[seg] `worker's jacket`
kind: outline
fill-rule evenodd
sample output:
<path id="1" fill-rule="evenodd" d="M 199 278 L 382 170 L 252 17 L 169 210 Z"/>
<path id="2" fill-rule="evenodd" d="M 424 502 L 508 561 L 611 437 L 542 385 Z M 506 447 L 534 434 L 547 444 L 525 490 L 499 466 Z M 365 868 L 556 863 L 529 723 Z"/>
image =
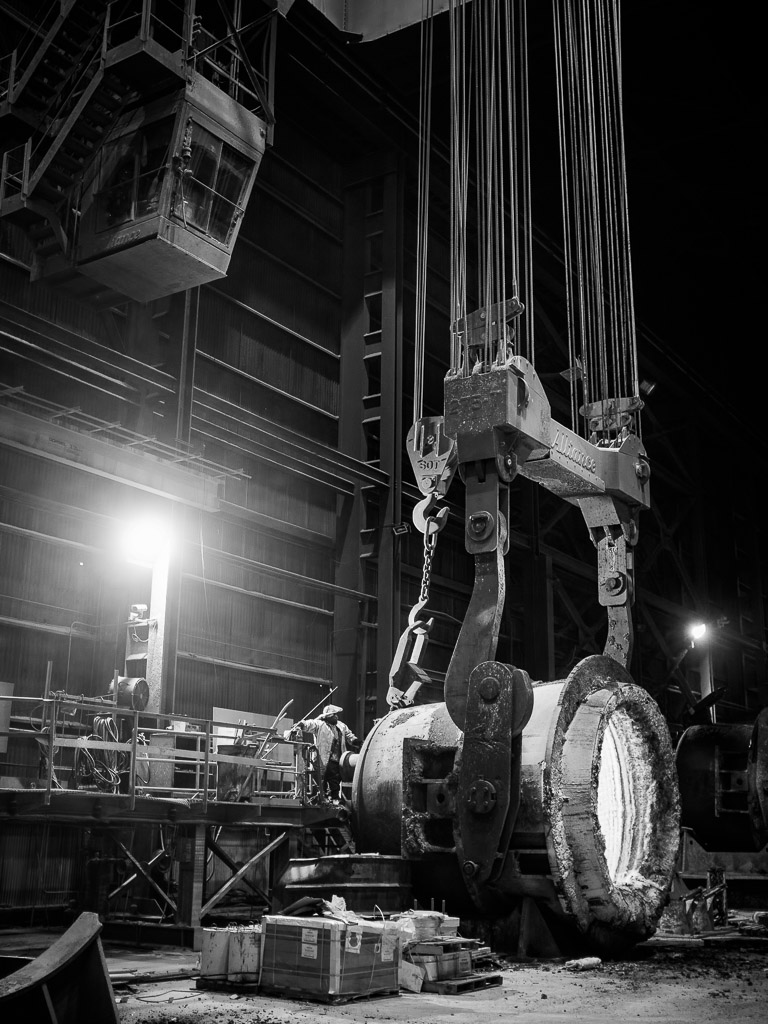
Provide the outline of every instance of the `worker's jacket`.
<path id="1" fill-rule="evenodd" d="M 334 736 L 333 729 L 323 718 L 316 718 L 297 722 L 293 727 L 313 736 L 319 763 L 324 773 L 330 757 Z M 339 736 L 341 752 L 342 756 L 351 747 L 359 748 L 358 738 L 340 719 L 336 724 Z"/>

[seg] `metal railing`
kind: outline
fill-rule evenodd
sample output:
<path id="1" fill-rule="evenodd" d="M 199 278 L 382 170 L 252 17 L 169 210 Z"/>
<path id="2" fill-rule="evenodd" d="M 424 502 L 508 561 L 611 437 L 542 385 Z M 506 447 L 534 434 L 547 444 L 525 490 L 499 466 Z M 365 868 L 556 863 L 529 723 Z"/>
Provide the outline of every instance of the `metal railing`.
<path id="1" fill-rule="evenodd" d="M 29 190 L 29 184 L 32 141 L 31 137 L 23 144 L 5 152 L 2 161 L 2 168 L 0 172 L 0 207 L 4 200 L 19 196 L 25 197 Z"/>
<path id="2" fill-rule="evenodd" d="M 47 47 L 56 28 L 56 22 L 60 23 L 74 5 L 74 0 L 63 3 L 59 0 L 54 0 L 45 12 L 39 11 L 19 45 L 9 54 L 0 59 L 0 103 L 7 101 L 12 104 L 16 98 L 16 87 L 22 85 L 25 76 L 39 59 L 43 48 Z"/>
<path id="3" fill-rule="evenodd" d="M 179 52 L 185 56 L 188 47 L 187 38 L 190 32 L 185 5 L 174 0 L 164 0 L 161 9 L 151 0 L 134 0 L 130 2 L 123 0 L 111 0 L 107 8 L 107 17 L 105 35 L 105 50 L 113 49 L 125 42 L 138 38 L 142 40 L 153 39 L 165 49 L 172 53 Z"/>
<path id="4" fill-rule="evenodd" d="M 306 805 L 313 797 L 307 742 L 287 740 L 273 728 L 248 726 L 178 715 L 156 714 L 117 706 L 110 697 L 98 698 L 52 693 L 48 698 L 0 696 L 0 723 L 8 720 L 8 743 L 32 740 L 38 744 L 39 762 L 34 787 L 28 775 L 20 780 L 20 786 L 44 790 L 43 804 L 50 805 L 53 792 L 60 789 L 78 789 L 127 798 L 130 811 L 135 808 L 137 799 L 145 795 L 183 799 L 200 806 L 204 814 L 210 804 L 275 801 Z M 292 748 L 291 762 L 275 760 L 273 754 L 278 745 Z M 15 763 L 6 761 L 0 768 L 6 772 Z M 34 764 L 15 762 L 29 772 Z"/>
<path id="5" fill-rule="evenodd" d="M 17 51 L 14 50 L 0 58 L 0 104 L 13 101 L 13 90 L 17 75 Z"/>

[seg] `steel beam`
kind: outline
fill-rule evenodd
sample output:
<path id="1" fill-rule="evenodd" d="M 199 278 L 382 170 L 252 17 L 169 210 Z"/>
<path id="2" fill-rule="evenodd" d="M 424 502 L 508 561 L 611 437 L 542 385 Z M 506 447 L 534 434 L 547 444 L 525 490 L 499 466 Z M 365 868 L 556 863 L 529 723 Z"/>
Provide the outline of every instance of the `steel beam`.
<path id="1" fill-rule="evenodd" d="M 141 454 L 120 446 L 110 444 L 78 431 L 54 424 L 13 409 L 0 407 L 0 444 L 130 486 L 197 508 L 213 512 L 218 510 L 219 481 L 211 477 L 191 472 L 154 456 Z"/>
<path id="2" fill-rule="evenodd" d="M 341 31 L 356 37 L 363 43 L 401 30 L 424 20 L 424 5 L 409 0 L 323 0 L 309 0 L 319 11 Z M 432 14 L 438 14 L 448 10 L 450 0 L 432 0 Z"/>

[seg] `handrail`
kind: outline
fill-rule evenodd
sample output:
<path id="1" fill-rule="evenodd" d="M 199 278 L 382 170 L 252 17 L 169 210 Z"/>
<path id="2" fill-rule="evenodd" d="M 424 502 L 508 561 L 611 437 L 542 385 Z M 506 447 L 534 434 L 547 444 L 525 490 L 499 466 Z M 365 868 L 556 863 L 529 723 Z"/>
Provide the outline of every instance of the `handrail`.
<path id="1" fill-rule="evenodd" d="M 173 714 L 149 712 L 116 706 L 111 698 L 76 696 L 59 692 L 47 697 L 0 696 L 0 709 L 10 703 L 8 740 L 33 737 L 45 745 L 44 805 L 50 805 L 53 793 L 58 786 L 57 773 L 76 771 L 77 751 L 90 751 L 126 757 L 128 761 L 113 771 L 121 782 L 96 787 L 97 791 L 127 797 L 131 811 L 142 793 L 173 796 L 184 794 L 201 800 L 205 812 L 210 803 L 230 803 L 217 793 L 219 765 L 244 769 L 239 783 L 255 777 L 253 788 L 248 791 L 248 798 L 288 801 L 306 804 L 311 796 L 306 780 L 309 742 L 287 739 L 276 729 Z M 244 729 L 254 739 L 253 750 L 261 749 L 265 741 L 292 747 L 292 763 L 275 761 L 267 757 L 221 752 L 217 747 L 233 745 L 234 737 L 221 732 Z M 172 778 L 167 785 L 154 785 L 139 776 L 140 767 L 147 765 L 164 765 L 195 772 L 195 786 L 175 785 Z M 122 740 L 77 734 L 77 726 L 92 729 L 95 716 L 131 722 Z M 184 749 L 158 742 L 159 737 L 184 738 L 198 742 L 198 749 Z M 279 789 L 270 789 L 257 785 L 265 772 L 278 775 Z M 56 753 L 72 750 L 71 763 L 56 763 Z M 68 721 L 78 710 L 87 721 L 79 723 Z M 39 708 L 41 716 L 33 718 L 31 712 Z M 174 723 L 183 724 L 181 731 Z"/>
<path id="2" fill-rule="evenodd" d="M 16 76 L 17 66 L 17 50 L 14 49 L 0 58 L 0 103 L 6 101 L 10 104 L 13 102 L 13 93 Z M 6 64 L 8 69 L 7 75 L 3 69 Z"/>

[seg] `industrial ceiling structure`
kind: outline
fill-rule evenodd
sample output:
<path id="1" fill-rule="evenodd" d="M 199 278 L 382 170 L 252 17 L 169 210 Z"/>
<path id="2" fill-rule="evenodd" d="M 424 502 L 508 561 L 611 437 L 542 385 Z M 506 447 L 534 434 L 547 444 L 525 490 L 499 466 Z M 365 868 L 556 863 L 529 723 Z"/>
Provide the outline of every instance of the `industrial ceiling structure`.
<path id="1" fill-rule="evenodd" d="M 656 896 L 618 912 L 618 873 L 635 871 L 622 812 L 600 918 L 583 900 L 572 866 L 568 814 L 549 820 L 547 773 L 589 773 L 605 732 L 608 781 L 654 840 L 638 862 L 662 894 L 677 863 L 679 788 L 700 861 L 686 864 L 691 878 L 706 872 L 706 850 L 765 857 L 766 674 L 765 543 L 758 516 L 755 456 L 743 433 L 752 411 L 732 396 L 738 339 L 726 342 L 722 388 L 689 346 L 644 325 L 653 287 L 632 287 L 633 171 L 644 164 L 630 114 L 639 108 L 634 48 L 623 58 L 619 5 L 603 1 L 594 27 L 579 0 L 545 6 L 520 3 L 179 0 L 61 0 L 32 17 L 22 0 L 2 0 L 0 14 L 9 51 L 0 61 L 0 767 L 0 915 L 94 910 L 113 925 L 138 919 L 190 942 L 246 878 L 248 908 L 269 906 L 279 892 L 327 891 L 332 882 L 295 864 L 331 853 L 382 853 L 381 878 L 365 878 L 359 892 L 463 893 L 457 913 L 543 893 L 590 942 L 632 942 L 652 931 L 662 907 Z M 318 801 L 306 768 L 307 743 L 283 735 L 332 699 L 365 747 L 349 771 L 351 809 Z M 487 781 L 472 729 L 492 731 L 505 785 Z M 648 198 L 640 198 L 643 268 L 651 232 Z M 501 692 L 509 704 L 489 725 L 482 713 Z M 400 773 L 389 788 L 372 783 L 390 761 Z M 584 740 L 589 700 L 603 730 Z M 526 726 L 550 740 L 534 751 Z M 689 637 L 692 623 L 707 625 L 707 639 Z"/>

